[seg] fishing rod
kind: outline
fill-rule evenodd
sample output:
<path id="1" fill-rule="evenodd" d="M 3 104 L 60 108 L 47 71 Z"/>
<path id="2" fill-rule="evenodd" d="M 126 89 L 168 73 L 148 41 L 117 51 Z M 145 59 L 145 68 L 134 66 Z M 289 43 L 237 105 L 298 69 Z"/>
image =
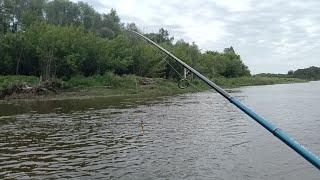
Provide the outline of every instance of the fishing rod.
<path id="1" fill-rule="evenodd" d="M 249 108 L 234 97 L 233 97 L 223 89 L 210 80 L 206 77 L 197 71 L 165 49 L 153 41 L 146 37 L 140 33 L 132 30 L 128 30 L 131 32 L 143 38 L 166 54 L 171 57 L 184 67 L 196 75 L 200 79 L 216 91 L 230 102 L 240 109 L 242 111 L 249 116 L 279 139 L 295 151 L 313 165 L 320 171 L 320 160 L 317 156 L 300 144 L 294 139 L 287 134 L 282 130 L 272 124 Z"/>

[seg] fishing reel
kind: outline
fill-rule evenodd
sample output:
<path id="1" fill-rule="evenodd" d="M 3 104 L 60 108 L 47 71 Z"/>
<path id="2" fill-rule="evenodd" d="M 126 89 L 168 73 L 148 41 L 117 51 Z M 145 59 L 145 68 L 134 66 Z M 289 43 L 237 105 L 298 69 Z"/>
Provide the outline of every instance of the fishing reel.
<path id="1" fill-rule="evenodd" d="M 180 89 L 184 89 L 189 87 L 190 83 L 189 82 L 186 78 L 181 79 L 178 83 L 178 86 Z"/>

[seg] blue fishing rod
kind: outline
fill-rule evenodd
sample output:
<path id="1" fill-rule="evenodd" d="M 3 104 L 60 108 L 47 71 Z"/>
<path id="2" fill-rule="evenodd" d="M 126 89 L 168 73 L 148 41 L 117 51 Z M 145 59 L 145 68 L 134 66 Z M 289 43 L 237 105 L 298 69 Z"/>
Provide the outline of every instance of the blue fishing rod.
<path id="1" fill-rule="evenodd" d="M 128 30 L 130 31 L 146 40 L 150 43 L 175 60 L 185 68 L 192 72 L 193 73 L 199 78 L 225 98 L 231 103 L 233 104 L 246 114 L 249 116 L 279 139 L 290 147 L 313 165 L 319 170 L 320 170 L 320 159 L 314 154 L 296 141 L 282 130 L 276 127 L 276 126 L 269 122 L 265 119 L 257 114 L 252 110 L 235 98 L 233 97 L 223 89 L 207 78 L 196 70 L 191 67 L 187 64 L 159 45 L 143 35 L 142 34 L 132 30 Z"/>

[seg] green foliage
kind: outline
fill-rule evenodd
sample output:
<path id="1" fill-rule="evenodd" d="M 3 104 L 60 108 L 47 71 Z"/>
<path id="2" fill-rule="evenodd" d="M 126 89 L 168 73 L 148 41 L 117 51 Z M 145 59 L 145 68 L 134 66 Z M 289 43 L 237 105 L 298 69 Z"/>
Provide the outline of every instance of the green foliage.
<path id="1" fill-rule="evenodd" d="M 113 70 L 118 74 L 124 74 L 128 73 L 128 69 L 129 67 L 133 62 L 133 48 L 128 38 L 123 34 L 121 34 L 114 39 L 110 41 L 106 48 L 108 48 L 106 56 L 107 56 L 110 62 L 109 64 L 106 64 L 107 68 L 107 70 Z"/>
<path id="2" fill-rule="evenodd" d="M 39 82 L 39 78 L 34 76 L 27 76 L 15 75 L 12 75 L 8 76 L 0 76 L 0 90 L 4 89 L 8 87 L 13 84 L 22 83 L 23 83 L 30 86 L 33 85 L 37 84 Z"/>
<path id="3" fill-rule="evenodd" d="M 247 66 L 243 64 L 243 63 L 239 55 L 235 53 L 234 49 L 231 46 L 230 48 L 226 48 L 222 53 L 212 51 L 208 51 L 201 55 L 200 62 L 202 71 L 206 74 L 211 77 L 220 76 L 231 78 L 233 77 L 250 76 L 250 71 L 249 71 Z"/>
<path id="4" fill-rule="evenodd" d="M 303 69 L 299 69 L 295 71 L 289 71 L 288 74 L 289 76 L 302 79 L 311 80 L 320 80 L 320 67 L 315 67 L 314 66 L 307 68 Z"/>
<path id="5" fill-rule="evenodd" d="M 38 76 L 42 79 L 60 78 L 67 80 L 75 76 L 92 76 L 96 77 L 105 76 L 105 72 L 115 72 L 114 79 L 120 76 L 131 77 L 130 74 L 141 76 L 161 78 L 180 78 L 176 72 L 183 73 L 182 66 L 166 57 L 155 48 L 127 32 L 125 29 L 138 30 L 134 23 L 129 24 L 125 27 L 121 22 L 116 10 L 112 9 L 108 14 L 100 14 L 84 1 L 75 3 L 68 0 L 1 0 L 0 32 L 0 75 L 29 75 Z M 158 33 L 150 33 L 145 35 L 169 50 L 188 64 L 210 77 L 233 77 L 250 76 L 249 70 L 243 63 L 240 57 L 231 46 L 222 52 L 207 51 L 203 54 L 195 43 L 188 43 L 182 40 L 175 42 L 166 29 L 161 28 Z M 167 61 L 175 68 L 168 66 Z"/>
<path id="6" fill-rule="evenodd" d="M 135 88 L 137 84 L 137 77 L 133 75 L 129 75 L 119 76 L 111 72 L 108 72 L 104 74 L 104 78 L 105 80 L 104 84 L 113 88 Z"/>
<path id="7" fill-rule="evenodd" d="M 137 77 L 133 75 L 129 75 L 121 76 L 115 74 L 111 72 L 107 72 L 103 75 L 96 75 L 87 77 L 78 75 L 72 77 L 63 84 L 68 87 L 84 87 L 101 86 L 105 86 L 108 88 L 135 88 L 137 81 Z"/>
<path id="8" fill-rule="evenodd" d="M 165 69 L 165 63 L 160 53 L 155 49 L 151 47 L 151 45 L 144 43 L 140 43 L 135 46 L 133 57 L 133 62 L 131 66 L 130 67 L 130 72 L 135 74 L 139 76 L 152 77 L 161 77 Z"/>
<path id="9" fill-rule="evenodd" d="M 103 78 L 103 76 L 99 75 L 94 76 L 86 77 L 79 75 L 78 75 L 70 78 L 65 84 L 68 87 L 81 87 L 98 86 L 103 86 L 105 81 Z"/>
<path id="10" fill-rule="evenodd" d="M 162 28 L 160 28 L 159 31 L 159 33 L 150 33 L 145 35 L 152 40 L 157 43 L 173 43 L 171 42 L 175 39 L 173 37 L 169 37 L 169 35 L 168 31 Z M 135 28 L 130 28 L 133 29 Z"/>
<path id="11" fill-rule="evenodd" d="M 1 9 L 0 14 L 0 31 L 3 35 L 9 32 L 16 32 L 24 28 L 29 26 L 31 24 L 36 21 L 39 21 L 43 19 L 43 10 L 45 2 L 45 0 L 0 0 L 0 5 Z"/>
<path id="12" fill-rule="evenodd" d="M 288 78 L 292 77 L 292 76 L 285 74 L 279 74 L 265 73 L 262 73 L 254 75 L 256 77 L 268 77 L 283 78 Z"/>
<path id="13" fill-rule="evenodd" d="M 95 75 L 87 77 L 78 75 L 74 76 L 67 80 L 56 79 L 56 83 L 60 84 L 62 88 L 80 88 L 85 91 L 78 92 L 73 98 L 79 98 L 80 95 L 92 96 L 119 95 L 136 95 L 146 97 L 150 96 L 151 97 L 162 95 L 169 95 L 190 92 L 196 92 L 199 90 L 204 90 L 209 89 L 207 85 L 201 81 L 196 79 L 192 81 L 193 85 L 197 88 L 190 87 L 185 89 L 180 89 L 177 84 L 177 81 L 158 78 L 153 78 L 151 84 L 147 85 L 142 85 L 138 83 L 141 77 L 130 75 L 119 76 L 111 72 L 108 72 L 103 75 Z M 221 86 L 230 88 L 242 86 L 253 85 L 280 84 L 278 83 L 290 83 L 305 82 L 304 80 L 292 78 L 266 77 L 259 77 L 256 76 L 252 77 L 247 77 L 229 78 L 221 77 L 212 79 Z M 26 76 L 16 75 L 14 76 L 0 76 L 0 96 L 3 90 L 14 86 L 25 85 L 33 86 L 39 84 L 39 78 L 34 76 Z M 66 96 L 70 99 L 70 93 Z"/>

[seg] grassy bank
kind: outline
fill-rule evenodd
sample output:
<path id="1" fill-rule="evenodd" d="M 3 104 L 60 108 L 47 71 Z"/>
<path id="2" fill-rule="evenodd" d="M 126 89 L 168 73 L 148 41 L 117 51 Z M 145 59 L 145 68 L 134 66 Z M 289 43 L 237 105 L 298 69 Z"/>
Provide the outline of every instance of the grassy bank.
<path id="1" fill-rule="evenodd" d="M 49 98 L 78 98 L 90 96 L 114 96 L 121 95 L 144 96 L 155 96 L 170 95 L 191 92 L 195 92 L 199 90 L 205 90 L 209 88 L 199 80 L 192 81 L 196 88 L 192 87 L 184 89 L 179 88 L 176 81 L 157 78 L 145 78 L 132 75 L 122 76 L 121 77 L 112 73 L 106 73 L 108 74 L 88 77 L 79 76 L 75 76 L 67 80 L 58 79 L 57 81 L 61 86 L 58 94 L 51 94 L 43 95 Z M 242 86 L 263 85 L 307 82 L 304 80 L 293 78 L 260 77 L 242 77 L 238 78 L 217 78 L 211 79 L 216 83 L 225 88 L 233 88 Z M 39 78 L 34 76 L 0 76 L 0 91 L 14 84 L 24 84 L 30 86 L 36 86 L 39 82 Z M 35 98 L 35 96 L 21 96 L 13 95 L 17 98 Z"/>
<path id="2" fill-rule="evenodd" d="M 265 85 L 280 84 L 297 83 L 308 82 L 305 80 L 295 78 L 277 77 L 265 77 L 249 76 L 251 77 L 247 77 L 229 78 L 216 78 L 212 79 L 215 83 L 223 87 L 228 88 L 232 88 L 244 86 L 252 86 Z"/>
<path id="3" fill-rule="evenodd" d="M 5 99 L 25 99 L 42 98 L 55 99 L 78 98 L 97 96 L 120 96 L 124 95 L 137 96 L 158 96 L 178 94 L 183 93 L 195 91 L 195 89 L 181 89 L 177 86 L 177 82 L 171 80 L 167 80 L 159 78 L 147 78 L 139 77 L 132 75 L 123 76 L 119 76 L 109 73 L 102 76 L 97 75 L 89 77 L 79 76 L 75 76 L 67 80 L 56 79 L 59 85 L 58 94 L 50 92 L 47 94 L 42 95 L 26 94 L 15 94 Z M 39 84 L 39 78 L 34 76 L 0 76 L 0 92 L 14 85 L 18 84 L 22 84 L 28 86 L 35 86 Z"/>

